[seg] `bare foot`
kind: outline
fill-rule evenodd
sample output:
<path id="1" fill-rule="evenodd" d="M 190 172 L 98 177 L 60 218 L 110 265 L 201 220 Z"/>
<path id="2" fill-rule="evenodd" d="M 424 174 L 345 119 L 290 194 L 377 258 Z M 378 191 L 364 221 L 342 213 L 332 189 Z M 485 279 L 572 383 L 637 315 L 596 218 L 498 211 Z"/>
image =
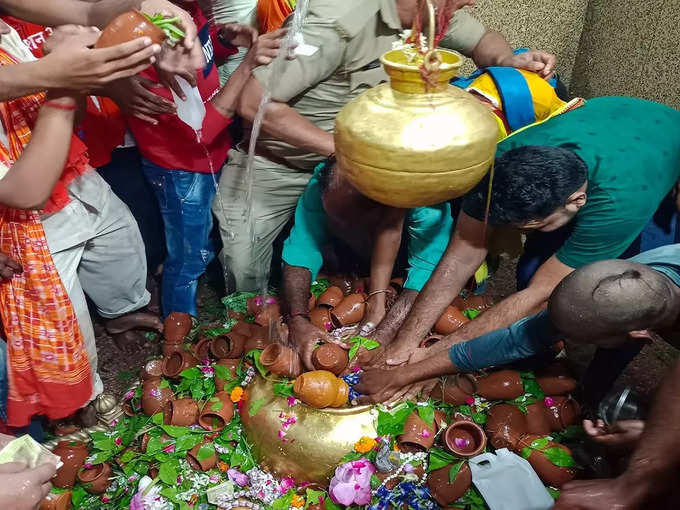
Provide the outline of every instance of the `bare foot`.
<path id="1" fill-rule="evenodd" d="M 120 333 L 110 334 L 117 348 L 124 353 L 129 354 L 139 351 L 146 341 L 146 337 L 140 331 L 134 330 L 133 330 Z"/>
<path id="2" fill-rule="evenodd" d="M 158 315 L 146 312 L 133 312 L 114 319 L 107 320 L 105 326 L 107 332 L 111 335 L 119 334 L 136 329 L 142 329 L 163 332 L 163 323 Z"/>

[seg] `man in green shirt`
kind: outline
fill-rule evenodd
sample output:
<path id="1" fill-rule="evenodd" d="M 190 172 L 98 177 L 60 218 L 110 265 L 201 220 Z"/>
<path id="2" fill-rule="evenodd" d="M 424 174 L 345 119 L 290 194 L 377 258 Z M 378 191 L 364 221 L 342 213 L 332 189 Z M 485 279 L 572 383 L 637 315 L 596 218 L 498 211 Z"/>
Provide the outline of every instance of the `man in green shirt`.
<path id="1" fill-rule="evenodd" d="M 544 253 L 532 259 L 535 269 L 528 270 L 523 267 L 528 285 L 455 333 L 453 337 L 462 341 L 502 328 L 541 309 L 557 284 L 576 268 L 594 261 L 635 255 L 640 249 L 629 251 L 680 178 L 680 112 L 659 104 L 634 98 L 605 97 L 590 100 L 582 107 L 515 134 L 499 144 L 489 215 L 489 231 L 498 226 L 513 226 L 551 239 L 538 241 Z M 408 360 L 410 355 L 486 256 L 487 244 L 484 238 L 484 217 L 488 186 L 488 177 L 466 196 L 450 243 L 437 269 L 415 302 L 409 315 L 396 338 L 377 362 L 398 365 Z M 673 241 L 665 240 L 643 246 L 647 250 Z"/>

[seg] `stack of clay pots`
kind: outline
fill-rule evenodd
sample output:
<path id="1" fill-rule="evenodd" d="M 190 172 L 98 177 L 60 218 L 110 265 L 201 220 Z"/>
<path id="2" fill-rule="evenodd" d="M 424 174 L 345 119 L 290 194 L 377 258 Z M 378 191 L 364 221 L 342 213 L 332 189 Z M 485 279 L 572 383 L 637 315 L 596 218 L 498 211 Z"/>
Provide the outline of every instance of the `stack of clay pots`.
<path id="1" fill-rule="evenodd" d="M 439 335 L 447 335 L 452 333 L 469 321 L 466 316 L 462 313 L 464 310 L 473 309 L 482 312 L 494 305 L 493 297 L 485 296 L 477 296 L 473 295 L 466 298 L 459 296 L 455 298 L 451 305 L 447 307 L 442 315 L 436 323 L 432 331 Z M 423 347 L 428 347 L 432 343 L 432 337 L 424 341 Z"/>
<path id="2" fill-rule="evenodd" d="M 359 323 L 363 319 L 366 309 L 366 294 L 363 293 L 363 284 L 358 284 L 354 286 L 348 282 L 342 287 L 334 285 L 330 287 L 316 299 L 315 307 L 310 309 L 310 320 L 315 326 L 324 331 L 331 331 L 334 329 Z"/>

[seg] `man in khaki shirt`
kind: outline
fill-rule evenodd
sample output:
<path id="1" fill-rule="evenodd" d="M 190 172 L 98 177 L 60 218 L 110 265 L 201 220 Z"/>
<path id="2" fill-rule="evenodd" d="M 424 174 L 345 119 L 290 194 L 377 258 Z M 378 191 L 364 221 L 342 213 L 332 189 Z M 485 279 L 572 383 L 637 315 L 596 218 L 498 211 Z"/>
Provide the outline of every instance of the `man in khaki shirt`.
<path id="1" fill-rule="evenodd" d="M 212 208 L 219 221 L 224 248 L 221 255 L 229 291 L 256 291 L 266 282 L 256 282 L 256 276 L 268 271 L 273 251 L 272 244 L 293 214 L 298 200 L 312 174 L 314 167 L 334 152 L 333 132 L 335 117 L 345 104 L 361 93 L 388 79 L 379 62 L 379 57 L 399 41 L 402 30 L 412 26 L 418 0 L 310 0 L 309 10 L 302 31 L 306 51 L 291 61 L 279 61 L 255 71 L 244 91 L 239 112 L 245 119 L 253 120 L 265 87 L 271 90 L 273 102 L 268 106 L 258 141 L 253 173 L 252 206 L 256 220 L 254 235 L 256 242 L 252 245 L 245 217 L 247 186 L 245 171 L 248 139 L 230 152 L 229 161 L 222 173 L 219 192 Z M 448 31 L 440 45 L 460 52 L 473 59 L 477 66 L 509 66 L 533 70 L 547 78 L 553 73 L 556 58 L 549 53 L 533 51 L 516 56 L 501 34 L 488 30 L 464 10 L 457 10 L 453 15 Z M 472 0 L 459 0 L 458 7 L 470 4 Z"/>

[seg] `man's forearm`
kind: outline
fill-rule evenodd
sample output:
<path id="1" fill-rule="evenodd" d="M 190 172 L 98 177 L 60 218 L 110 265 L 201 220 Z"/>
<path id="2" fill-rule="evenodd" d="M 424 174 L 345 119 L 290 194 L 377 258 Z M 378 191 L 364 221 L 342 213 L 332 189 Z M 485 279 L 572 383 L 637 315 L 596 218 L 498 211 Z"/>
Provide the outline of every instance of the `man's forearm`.
<path id="1" fill-rule="evenodd" d="M 57 26 L 67 24 L 73 24 L 87 26 L 97 26 L 101 28 L 114 16 L 133 8 L 140 8 L 141 0 L 101 0 L 97 2 L 93 2 L 74 0 L 0 0 L 0 8 L 7 13 L 24 20 L 44 26 Z"/>
<path id="2" fill-rule="evenodd" d="M 242 62 L 230 76 L 226 84 L 212 100 L 212 104 L 226 117 L 232 117 L 235 112 L 238 100 L 251 75 L 251 70 L 248 62 Z"/>
<path id="3" fill-rule="evenodd" d="M 319 128 L 286 104 L 272 101 L 267 107 L 262 126 L 262 130 L 270 136 L 289 144 L 326 157 L 335 151 L 333 135 Z M 247 90 L 242 95 L 238 111 L 241 116 L 252 122 L 259 107 L 263 91 L 263 87 L 258 80 L 253 77 L 246 86 Z"/>
<path id="4" fill-rule="evenodd" d="M 16 65 L 0 67 L 0 101 L 4 101 L 24 96 L 45 90 L 50 87 L 50 82 L 49 78 L 46 74 L 47 69 L 43 62 L 38 61 L 34 62 L 21 63 Z"/>
<path id="5" fill-rule="evenodd" d="M 481 68 L 493 66 L 498 66 L 502 64 L 504 60 L 513 56 L 513 50 L 503 36 L 499 33 L 492 30 L 488 30 L 479 42 L 472 52 L 472 57 L 477 67 Z"/>
<path id="6" fill-rule="evenodd" d="M 440 377 L 444 375 L 457 373 L 460 371 L 452 362 L 446 353 L 438 353 L 422 361 L 398 369 L 400 379 L 404 386 Z"/>
<path id="7" fill-rule="evenodd" d="M 392 306 L 386 316 L 378 326 L 374 335 L 377 340 L 384 346 L 389 345 L 394 339 L 409 313 L 419 293 L 417 291 L 409 289 L 404 289 L 400 296 Z"/>
<path id="8" fill-rule="evenodd" d="M 289 315 L 295 315 L 304 314 L 309 312 L 309 299 L 311 283 L 311 273 L 307 268 L 288 265 L 284 263 L 282 292 L 283 296 L 283 304 L 285 312 Z"/>

